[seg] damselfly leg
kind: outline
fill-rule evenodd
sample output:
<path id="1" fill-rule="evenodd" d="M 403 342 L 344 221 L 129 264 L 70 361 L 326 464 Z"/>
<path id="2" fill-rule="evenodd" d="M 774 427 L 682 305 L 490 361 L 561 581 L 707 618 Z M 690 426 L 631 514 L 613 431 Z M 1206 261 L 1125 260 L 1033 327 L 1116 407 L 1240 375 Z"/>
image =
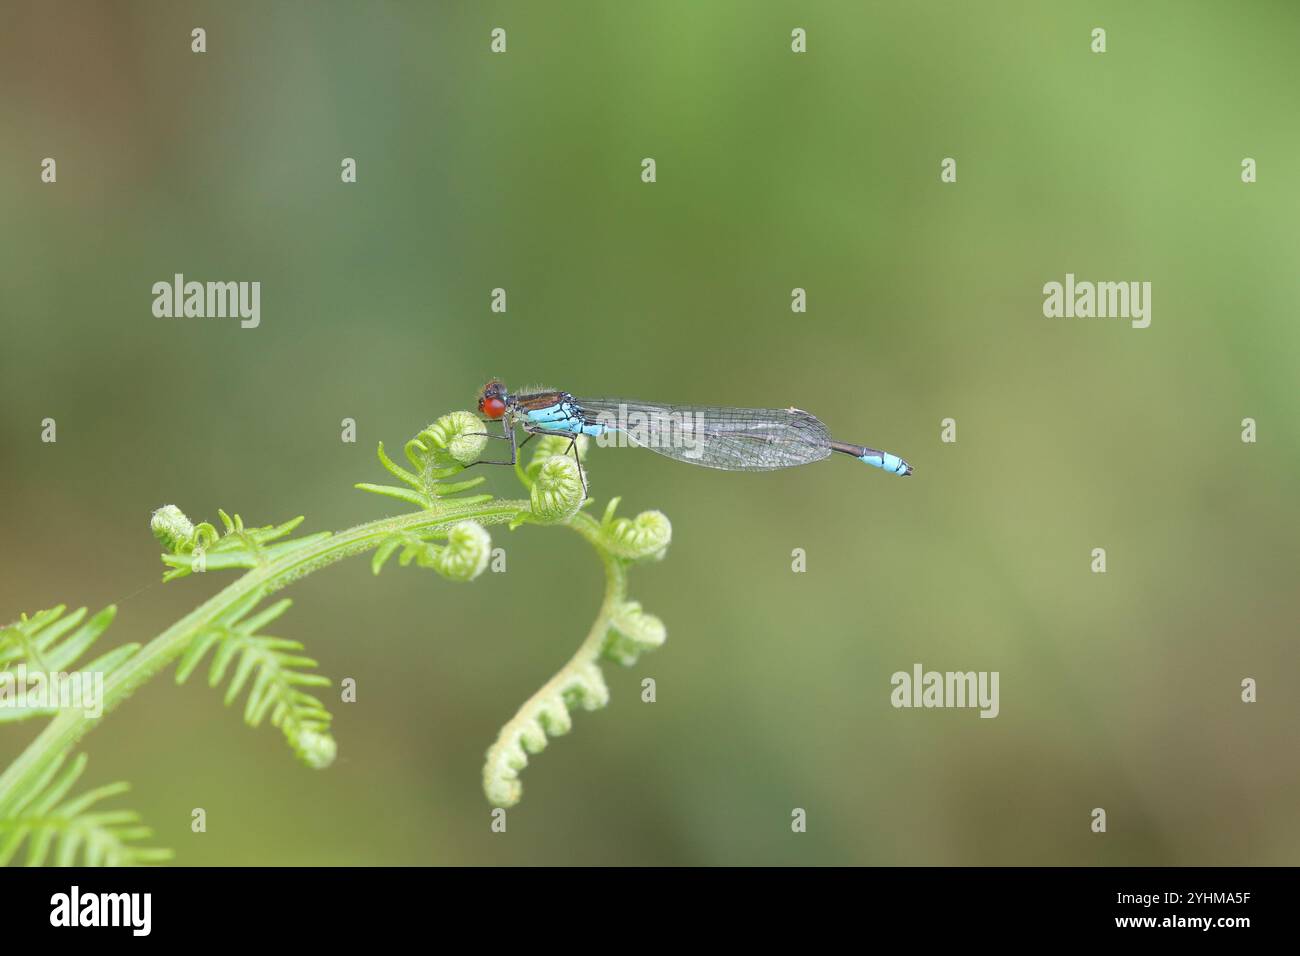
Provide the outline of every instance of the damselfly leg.
<path id="1" fill-rule="evenodd" d="M 481 464 L 514 466 L 518 457 L 518 450 L 527 440 L 523 443 L 516 444 L 516 436 L 514 426 L 508 414 L 501 418 L 504 435 L 494 435 L 486 431 L 479 433 L 469 433 L 482 436 L 492 439 L 509 441 L 511 457 L 508 461 L 501 461 L 485 459 L 481 459 L 465 466 L 466 468 Z"/>
<path id="2" fill-rule="evenodd" d="M 525 428 L 526 435 L 522 441 L 517 441 L 513 423 L 502 419 L 504 435 L 494 435 L 487 432 L 477 433 L 468 433 L 496 440 L 502 440 L 510 442 L 511 459 L 504 461 L 481 459 L 463 467 L 467 468 L 480 464 L 515 466 L 518 459 L 518 452 L 537 434 L 546 434 L 547 432 L 540 430 L 535 431 Z M 571 448 L 573 443 L 571 439 Z"/>
<path id="3" fill-rule="evenodd" d="M 535 435 L 539 434 L 548 435 L 556 435 L 569 438 L 569 444 L 564 454 L 567 456 L 571 453 L 577 466 L 583 490 L 583 499 L 587 497 L 588 488 L 585 478 L 585 471 L 582 466 L 577 449 L 577 435 L 558 432 L 552 428 L 547 428 L 521 421 L 520 426 L 529 434 L 519 446 L 520 447 Z"/>

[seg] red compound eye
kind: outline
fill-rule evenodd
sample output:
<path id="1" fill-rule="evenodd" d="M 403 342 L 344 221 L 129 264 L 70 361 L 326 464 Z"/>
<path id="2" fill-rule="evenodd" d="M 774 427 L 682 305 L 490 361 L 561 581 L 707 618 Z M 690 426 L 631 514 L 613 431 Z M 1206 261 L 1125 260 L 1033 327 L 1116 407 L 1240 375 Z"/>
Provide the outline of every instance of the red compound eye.
<path id="1" fill-rule="evenodd" d="M 494 397 L 489 397 L 482 400 L 481 404 L 483 413 L 493 420 L 497 420 L 501 418 L 505 412 L 506 406 L 505 402 L 498 398 Z"/>

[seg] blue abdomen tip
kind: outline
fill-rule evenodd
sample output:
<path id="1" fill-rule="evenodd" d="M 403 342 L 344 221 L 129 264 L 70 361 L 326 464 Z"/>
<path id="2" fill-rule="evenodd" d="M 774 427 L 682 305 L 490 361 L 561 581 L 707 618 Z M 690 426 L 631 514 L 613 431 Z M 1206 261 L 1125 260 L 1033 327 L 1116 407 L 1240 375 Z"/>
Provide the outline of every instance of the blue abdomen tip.
<path id="1" fill-rule="evenodd" d="M 913 471 L 912 467 L 903 459 L 890 453 L 870 453 L 859 457 L 859 460 L 892 474 L 903 476 L 911 475 Z"/>

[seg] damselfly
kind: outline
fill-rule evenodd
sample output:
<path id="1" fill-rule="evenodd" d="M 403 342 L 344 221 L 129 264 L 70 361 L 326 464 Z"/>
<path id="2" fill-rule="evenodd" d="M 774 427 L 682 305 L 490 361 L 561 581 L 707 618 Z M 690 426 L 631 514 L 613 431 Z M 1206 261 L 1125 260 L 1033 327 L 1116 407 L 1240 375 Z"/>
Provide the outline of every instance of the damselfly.
<path id="1" fill-rule="evenodd" d="M 489 437 L 510 441 L 510 461 L 483 461 L 479 463 L 514 465 L 518 449 L 535 434 L 569 437 L 568 452 L 577 460 L 576 440 L 582 434 L 606 443 L 622 443 L 650 449 L 672 459 L 727 471 L 766 471 L 806 464 L 829 457 L 835 450 L 894 475 L 911 476 L 913 469 L 903 458 L 880 450 L 833 440 L 826 426 L 815 416 L 798 408 L 764 409 L 650 403 L 617 398 L 576 398 L 564 390 L 536 389 L 512 395 L 500 380 L 489 381 L 480 392 L 477 409 L 488 419 L 502 422 L 504 435 Z M 523 442 L 516 443 L 516 425 L 528 434 Z"/>

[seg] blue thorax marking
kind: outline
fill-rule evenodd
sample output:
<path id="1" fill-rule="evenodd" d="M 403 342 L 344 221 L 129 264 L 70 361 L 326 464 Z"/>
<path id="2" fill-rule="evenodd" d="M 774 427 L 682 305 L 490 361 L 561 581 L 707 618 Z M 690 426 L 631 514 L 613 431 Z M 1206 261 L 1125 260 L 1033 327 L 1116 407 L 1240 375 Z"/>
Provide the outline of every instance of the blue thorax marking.
<path id="1" fill-rule="evenodd" d="M 607 430 L 603 423 L 588 421 L 576 404 L 570 401 L 564 401 L 542 408 L 529 410 L 524 414 L 528 420 L 545 431 L 563 434 L 583 434 L 594 437 L 601 435 Z"/>

